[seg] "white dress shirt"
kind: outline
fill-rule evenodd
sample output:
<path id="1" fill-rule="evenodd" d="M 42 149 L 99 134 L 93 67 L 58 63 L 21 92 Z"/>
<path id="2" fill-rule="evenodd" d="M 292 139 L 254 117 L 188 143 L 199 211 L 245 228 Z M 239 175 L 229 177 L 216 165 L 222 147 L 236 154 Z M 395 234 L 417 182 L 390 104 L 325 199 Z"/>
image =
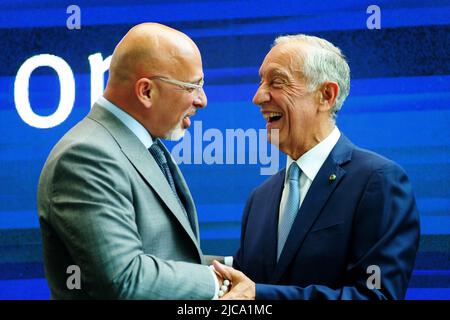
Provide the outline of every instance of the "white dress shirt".
<path id="1" fill-rule="evenodd" d="M 299 184 L 300 198 L 299 209 L 314 179 L 325 161 L 329 155 L 339 139 L 341 134 L 338 128 L 336 126 L 331 133 L 322 141 L 295 161 L 301 169 Z M 285 208 L 289 190 L 289 184 L 287 180 L 287 173 L 285 176 L 284 187 L 280 204 L 279 213 L 279 222 L 280 220 Z M 290 166 L 294 161 L 289 155 L 287 158 L 286 173 Z"/>
<path id="2" fill-rule="evenodd" d="M 130 115 L 117 106 L 112 103 L 102 96 L 96 101 L 96 103 L 109 111 L 114 115 L 130 129 L 137 137 L 148 150 L 153 143 L 153 140 L 149 132 L 135 119 Z M 211 267 L 207 268 L 210 270 L 215 284 L 215 291 L 212 299 L 217 299 L 219 291 L 219 283 L 217 278 L 212 268 Z"/>
<path id="3" fill-rule="evenodd" d="M 299 209 L 315 177 L 339 139 L 341 134 L 338 128 L 335 127 L 328 137 L 315 146 L 296 161 L 302 171 L 300 175 L 299 184 L 300 196 Z M 287 175 L 286 173 L 279 211 L 279 222 L 285 207 L 289 190 L 289 184 L 287 180 Z M 294 161 L 290 156 L 287 156 L 286 172 Z M 233 257 L 224 257 L 231 267 L 233 263 Z"/>

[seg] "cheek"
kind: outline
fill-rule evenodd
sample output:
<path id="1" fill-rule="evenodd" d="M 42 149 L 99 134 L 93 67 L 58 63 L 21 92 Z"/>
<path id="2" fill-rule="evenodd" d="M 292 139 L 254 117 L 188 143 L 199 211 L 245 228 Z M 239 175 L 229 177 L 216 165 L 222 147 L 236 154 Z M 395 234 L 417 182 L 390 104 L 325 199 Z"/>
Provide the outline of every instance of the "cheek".
<path id="1" fill-rule="evenodd" d="M 188 99 L 184 99 L 182 100 L 178 100 L 176 110 L 175 112 L 178 117 L 178 118 L 183 117 L 184 117 L 185 114 L 189 112 L 192 105 L 192 100 Z"/>
<path id="2" fill-rule="evenodd" d="M 290 101 L 288 106 L 286 110 L 287 117 L 286 118 L 286 122 L 288 129 L 290 135 L 298 136 L 300 132 L 302 132 L 307 127 L 310 120 L 310 116 L 305 108 L 305 106 L 299 103 L 294 101 Z"/>
<path id="3" fill-rule="evenodd" d="M 281 104 L 280 105 L 283 110 L 286 119 L 286 123 L 291 124 L 291 122 L 296 116 L 296 115 L 299 111 L 296 106 L 295 99 L 290 95 L 283 95 L 281 101 L 280 99 Z"/>
<path id="4" fill-rule="evenodd" d="M 180 92 L 175 92 L 167 98 L 166 102 L 171 114 L 170 116 L 173 117 L 178 117 L 183 113 L 184 113 L 189 109 L 192 104 L 192 99 L 187 95 Z"/>

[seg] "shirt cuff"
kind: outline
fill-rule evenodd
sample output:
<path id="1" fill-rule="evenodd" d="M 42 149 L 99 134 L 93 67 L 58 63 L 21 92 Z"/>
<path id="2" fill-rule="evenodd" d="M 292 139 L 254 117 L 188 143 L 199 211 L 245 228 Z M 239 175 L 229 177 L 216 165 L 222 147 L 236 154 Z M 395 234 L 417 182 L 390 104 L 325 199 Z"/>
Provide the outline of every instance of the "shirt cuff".
<path id="1" fill-rule="evenodd" d="M 210 299 L 212 300 L 216 300 L 220 297 L 218 297 L 219 289 L 219 282 L 215 273 L 214 268 L 212 265 L 208 267 L 209 268 L 211 272 L 214 279 L 215 287 L 214 296 Z"/>
<path id="2" fill-rule="evenodd" d="M 233 256 L 225 256 L 224 259 L 224 263 L 226 266 L 233 267 Z"/>

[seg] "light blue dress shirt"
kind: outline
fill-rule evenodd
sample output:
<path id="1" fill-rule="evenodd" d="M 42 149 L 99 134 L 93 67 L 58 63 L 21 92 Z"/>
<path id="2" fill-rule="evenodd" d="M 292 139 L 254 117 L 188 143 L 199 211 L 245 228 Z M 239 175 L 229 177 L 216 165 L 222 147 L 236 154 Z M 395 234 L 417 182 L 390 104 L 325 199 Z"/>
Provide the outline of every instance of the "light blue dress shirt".
<path id="1" fill-rule="evenodd" d="M 138 138 L 144 145 L 147 149 L 153 144 L 153 140 L 149 132 L 135 119 L 130 115 L 117 106 L 112 103 L 102 96 L 97 100 L 97 104 L 106 109 L 112 113 L 130 129 Z"/>

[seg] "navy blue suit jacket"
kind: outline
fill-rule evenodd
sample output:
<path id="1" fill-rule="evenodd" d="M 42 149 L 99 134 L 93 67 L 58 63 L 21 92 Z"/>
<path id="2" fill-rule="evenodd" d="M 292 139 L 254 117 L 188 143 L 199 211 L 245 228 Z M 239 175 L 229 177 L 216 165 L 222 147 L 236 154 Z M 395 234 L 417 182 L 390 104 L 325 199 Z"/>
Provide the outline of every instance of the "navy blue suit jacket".
<path id="1" fill-rule="evenodd" d="M 405 172 L 395 163 L 376 154 L 356 147 L 343 134 L 316 176 L 300 208 L 278 262 L 276 261 L 278 216 L 285 175 L 285 168 L 253 191 L 247 202 L 243 215 L 240 247 L 234 258 L 234 267 L 241 270 L 256 283 L 256 299 L 400 299 L 404 298 L 414 264 L 419 242 L 419 217 L 412 189 Z M 376 285 L 373 265 L 379 267 L 381 284 L 380 288 L 371 289 L 366 282 Z M 328 178 L 333 174 L 337 177 L 333 180 Z"/>

